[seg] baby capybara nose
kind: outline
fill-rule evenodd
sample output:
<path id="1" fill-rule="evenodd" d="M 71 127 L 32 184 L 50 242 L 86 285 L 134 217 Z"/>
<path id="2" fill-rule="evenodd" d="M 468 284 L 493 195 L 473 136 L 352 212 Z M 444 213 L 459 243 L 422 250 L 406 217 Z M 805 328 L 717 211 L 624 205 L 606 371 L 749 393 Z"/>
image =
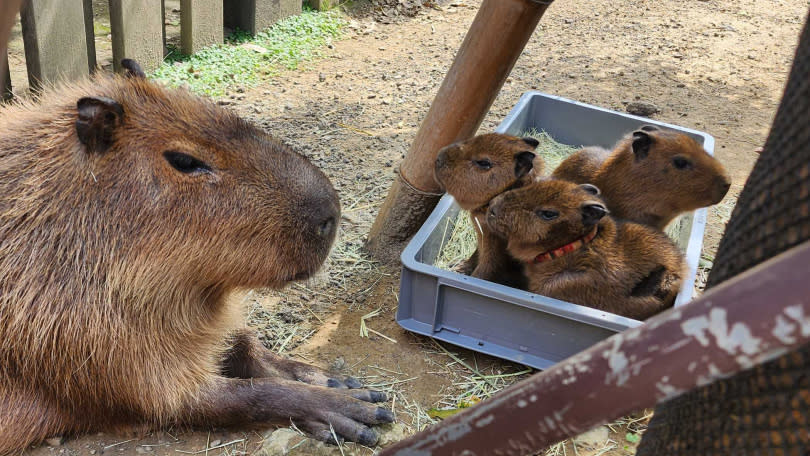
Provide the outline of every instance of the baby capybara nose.
<path id="1" fill-rule="evenodd" d="M 713 196 L 713 204 L 719 203 L 725 196 L 730 188 L 731 184 L 730 179 L 725 176 L 720 176 L 716 178 L 714 187 Z"/>
<path id="2" fill-rule="evenodd" d="M 582 207 L 583 224 L 587 226 L 591 226 L 597 224 L 607 213 L 607 209 L 602 204 L 594 203 L 590 203 L 592 204 L 587 204 Z"/>

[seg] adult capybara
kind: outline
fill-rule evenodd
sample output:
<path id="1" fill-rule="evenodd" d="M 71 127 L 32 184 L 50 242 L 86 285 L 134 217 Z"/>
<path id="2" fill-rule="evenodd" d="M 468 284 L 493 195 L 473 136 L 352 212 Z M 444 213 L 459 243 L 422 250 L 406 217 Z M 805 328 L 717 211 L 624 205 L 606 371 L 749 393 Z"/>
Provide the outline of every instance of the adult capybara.
<path id="1" fill-rule="evenodd" d="M 681 253 L 671 240 L 660 231 L 647 226 L 631 222 L 617 223 L 608 215 L 597 188 L 589 184 L 578 185 L 568 181 L 549 179 L 535 182 L 518 189 L 506 192 L 491 201 L 487 216 L 490 229 L 506 239 L 508 253 L 525 264 L 529 291 L 641 320 L 645 319 L 673 305 L 685 272 L 685 262 Z"/>
<path id="2" fill-rule="evenodd" d="M 580 150 L 563 161 L 552 173 L 553 177 L 579 183 L 591 183 L 599 188 L 612 216 L 662 229 L 676 217 L 682 213 L 715 204 L 722 200 L 730 188 L 730 178 L 721 163 L 705 151 L 702 146 L 686 134 L 650 125 L 646 125 L 631 133 L 618 143 L 612 152 L 598 147 L 590 147 Z"/>
<path id="3" fill-rule="evenodd" d="M 479 278 L 519 288 L 525 288 L 525 279 L 522 265 L 510 257 L 506 251 L 504 241 L 490 232 L 485 220 L 487 206 L 492 198 L 507 190 L 524 184 L 542 173 L 544 163 L 541 157 L 536 157 L 534 151 L 539 143 L 535 138 L 523 138 L 497 133 L 488 133 L 446 146 L 439 151 L 434 169 L 436 181 L 454 198 L 461 208 L 469 211 L 477 238 L 477 249 L 470 259 L 461 265 L 460 272 Z"/>
<path id="4" fill-rule="evenodd" d="M 317 437 L 329 440 L 331 425 L 339 436 L 372 445 L 377 437 L 366 425 L 393 420 L 391 412 L 368 403 L 384 400 L 384 394 L 360 389 L 356 379 L 337 380 L 310 366 L 279 357 L 262 347 L 249 331 L 238 328 L 238 308 L 227 299 L 232 290 L 249 287 L 276 287 L 312 275 L 324 261 L 335 235 L 340 210 L 336 193 L 325 175 L 300 154 L 230 112 L 183 90 L 169 90 L 146 80 L 136 63 L 124 60 L 129 76 L 102 76 L 44 93 L 38 103 L 20 104 L 0 109 L 0 432 L 0 454 L 12 453 L 47 437 L 139 425 L 238 426 L 293 421 Z"/>

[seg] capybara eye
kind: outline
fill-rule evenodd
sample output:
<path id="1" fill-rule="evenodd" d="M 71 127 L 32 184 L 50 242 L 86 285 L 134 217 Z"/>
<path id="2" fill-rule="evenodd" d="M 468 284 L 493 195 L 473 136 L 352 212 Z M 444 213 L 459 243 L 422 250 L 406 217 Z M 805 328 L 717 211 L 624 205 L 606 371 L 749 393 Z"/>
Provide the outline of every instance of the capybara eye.
<path id="1" fill-rule="evenodd" d="M 687 159 L 683 157 L 679 156 L 677 156 L 673 158 L 673 164 L 675 168 L 683 170 L 686 169 L 691 169 L 693 166 L 691 162 Z"/>
<path id="2" fill-rule="evenodd" d="M 555 219 L 559 216 L 559 212 L 550 210 L 539 210 L 541 211 L 537 211 L 537 215 L 544 220 L 550 221 Z"/>
<path id="3" fill-rule="evenodd" d="M 474 161 L 475 165 L 482 169 L 487 170 L 491 169 L 492 167 L 492 163 L 487 159 L 484 159 L 480 160 L 476 160 Z"/>
<path id="4" fill-rule="evenodd" d="M 178 152 L 168 151 L 164 152 L 164 156 L 170 165 L 178 171 L 187 174 L 202 172 L 211 172 L 211 167 L 204 162 L 190 155 Z"/>

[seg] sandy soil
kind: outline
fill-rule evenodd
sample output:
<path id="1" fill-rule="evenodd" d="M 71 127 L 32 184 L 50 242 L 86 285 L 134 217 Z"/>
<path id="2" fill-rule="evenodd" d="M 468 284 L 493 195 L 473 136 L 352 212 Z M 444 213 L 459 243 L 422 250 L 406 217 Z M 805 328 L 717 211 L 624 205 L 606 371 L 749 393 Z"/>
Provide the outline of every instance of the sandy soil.
<path id="1" fill-rule="evenodd" d="M 448 405 L 473 391 L 484 397 L 494 388 L 473 375 L 459 360 L 485 374 L 519 374 L 525 368 L 448 346 L 442 348 L 428 339 L 405 332 L 395 324 L 399 270 L 374 264 L 362 252 L 362 241 L 397 169 L 481 1 L 467 0 L 424 9 L 413 18 L 404 18 L 371 5 L 355 15 L 345 38 L 327 49 L 325 57 L 255 88 L 230 94 L 219 101 L 299 148 L 329 174 L 341 194 L 343 213 L 341 238 L 324 272 L 308 283 L 294 285 L 282 291 L 256 291 L 244 298 L 248 323 L 258 329 L 269 348 L 360 377 L 367 383 L 390 391 L 396 398 L 392 405 L 406 434 L 426 425 L 425 409 Z M 763 144 L 778 103 L 808 4 L 806 0 L 742 1 L 656 0 L 599 2 L 577 0 L 556 2 L 550 7 L 480 129 L 491 132 L 525 91 L 534 89 L 620 111 L 629 100 L 655 103 L 661 110 L 656 119 L 708 132 L 717 138 L 716 154 L 729 168 L 734 184 L 725 202 L 711 211 L 704 252 L 711 258 L 735 200 L 756 158 L 755 149 Z M 254 451 L 261 446 L 266 430 L 171 432 L 91 435 L 29 450 L 29 455 L 64 454 L 231 454 Z M 598 445 L 578 447 L 578 455 L 632 455 L 635 445 L 625 438 L 627 431 L 642 431 L 645 419 L 631 424 L 627 418 Z M 362 317 L 380 308 L 380 314 L 365 319 L 366 325 L 382 335 L 359 336 Z M 546 454 L 563 454 L 562 446 Z M 569 442 L 564 454 L 574 454 Z M 358 455 L 372 452 L 359 448 Z"/>

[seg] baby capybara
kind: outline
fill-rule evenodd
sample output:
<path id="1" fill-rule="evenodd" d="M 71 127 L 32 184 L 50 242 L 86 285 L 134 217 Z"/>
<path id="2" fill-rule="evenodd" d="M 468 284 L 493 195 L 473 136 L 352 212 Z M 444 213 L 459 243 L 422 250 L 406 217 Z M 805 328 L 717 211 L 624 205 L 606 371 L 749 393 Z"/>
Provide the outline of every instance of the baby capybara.
<path id="1" fill-rule="evenodd" d="M 338 380 L 313 367 L 278 356 L 266 350 L 248 330 L 238 328 L 239 306 L 227 298 L 233 290 L 250 287 L 276 287 L 311 276 L 322 264 L 334 239 L 340 211 L 337 196 L 326 176 L 300 154 L 230 112 L 183 90 L 171 90 L 147 81 L 135 62 L 123 61 L 129 76 L 101 76 L 44 93 L 39 102 L 14 105 L 0 109 L 0 426 L 0 454 L 12 453 L 50 436 L 140 426 L 250 426 L 292 421 L 323 440 L 331 439 L 330 425 L 339 436 L 371 445 L 378 438 L 366 425 L 391 421 L 392 413 L 370 403 L 386 399 L 383 394 L 361 389 L 355 379 Z"/>
<path id="2" fill-rule="evenodd" d="M 610 217 L 597 188 L 589 184 L 578 185 L 568 181 L 549 179 L 535 182 L 496 197 L 490 204 L 487 219 L 490 229 L 507 240 L 507 250 L 515 258 L 525 264 L 529 291 L 547 296 L 641 320 L 645 319 L 673 305 L 685 272 L 685 264 L 682 254 L 670 239 L 657 229 L 631 222 L 618 223 Z"/>
<path id="3" fill-rule="evenodd" d="M 435 180 L 454 198 L 461 208 L 469 211 L 477 238 L 477 250 L 461 267 L 461 272 L 483 279 L 519 288 L 525 288 L 525 280 L 521 264 L 510 257 L 506 251 L 504 241 L 491 233 L 486 224 L 485 218 L 487 206 L 490 200 L 502 192 L 522 184 L 541 174 L 544 163 L 542 158 L 535 156 L 534 151 L 539 142 L 532 138 L 522 138 L 496 133 L 477 135 L 470 139 L 452 144 L 441 149 L 435 163 Z"/>
<path id="4" fill-rule="evenodd" d="M 579 183 L 591 183 L 599 188 L 612 216 L 662 229 L 680 214 L 718 203 L 724 198 L 731 185 L 729 176 L 720 162 L 704 150 L 702 146 L 686 134 L 646 124 L 628 135 L 618 143 L 612 152 L 598 147 L 590 147 L 580 150 L 563 161 L 552 173 L 552 177 Z"/>

